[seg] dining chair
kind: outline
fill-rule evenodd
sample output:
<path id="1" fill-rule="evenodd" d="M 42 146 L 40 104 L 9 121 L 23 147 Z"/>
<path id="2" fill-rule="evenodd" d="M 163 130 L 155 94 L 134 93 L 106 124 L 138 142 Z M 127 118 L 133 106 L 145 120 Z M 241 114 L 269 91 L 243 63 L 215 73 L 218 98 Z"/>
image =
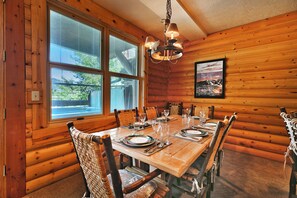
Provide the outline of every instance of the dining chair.
<path id="1" fill-rule="evenodd" d="M 143 112 L 146 113 L 146 120 L 152 120 L 157 118 L 158 116 L 158 111 L 156 107 L 147 107 L 143 106 Z"/>
<path id="2" fill-rule="evenodd" d="M 120 110 L 114 109 L 115 119 L 116 119 L 117 127 L 124 126 L 129 126 L 134 123 L 136 118 L 139 116 L 138 110 L 137 106 L 135 109 L 127 110 Z"/>
<path id="3" fill-rule="evenodd" d="M 169 109 L 170 115 L 182 115 L 183 106 L 183 102 L 177 103 L 175 103 L 167 102 L 165 106 L 165 109 Z"/>
<path id="4" fill-rule="evenodd" d="M 161 197 L 159 193 L 157 182 L 151 180 L 161 174 L 161 170 L 157 169 L 150 173 L 142 176 L 124 169 L 119 170 L 117 169 L 112 147 L 110 135 L 97 136 L 85 133 L 75 128 L 73 122 L 68 122 L 67 124 L 70 135 L 73 142 L 78 161 L 80 165 L 84 179 L 86 190 L 84 197 L 93 197 L 97 198 L 106 197 L 114 197 L 119 198 L 124 197 Z M 104 150 L 107 158 L 108 167 L 104 164 L 103 154 Z M 109 169 L 110 174 L 106 174 L 108 169 Z M 101 145 L 105 148 L 103 150 Z"/>
<path id="5" fill-rule="evenodd" d="M 138 116 L 138 108 L 136 107 L 135 109 L 127 110 L 120 110 L 114 109 L 114 113 L 117 125 L 117 127 L 125 126 L 127 127 L 133 124 Z M 126 155 L 122 153 L 120 153 L 120 168 L 124 168 L 126 166 L 132 166 L 133 161 L 132 157 Z"/>
<path id="6" fill-rule="evenodd" d="M 289 197 L 294 197 L 296 196 L 297 174 L 297 136 L 296 138 L 297 130 L 297 119 L 296 114 L 295 112 L 289 113 L 287 113 L 287 111 L 285 107 L 281 107 L 280 110 L 280 115 L 283 119 L 285 123 L 285 125 L 290 141 L 287 151 L 285 154 L 285 159 L 289 158 L 291 162 L 291 174 L 289 184 Z"/>
<path id="7" fill-rule="evenodd" d="M 201 106 L 197 106 L 192 104 L 191 107 L 191 116 L 200 116 L 200 111 L 203 110 L 206 114 L 208 118 L 213 119 L 214 119 L 214 113 L 215 107 L 213 106 L 207 106 L 209 107 Z"/>
<path id="8" fill-rule="evenodd" d="M 216 166 L 217 170 L 217 176 L 220 176 L 220 173 L 224 154 L 223 147 L 223 146 L 230 130 L 231 129 L 234 122 L 237 118 L 237 112 L 234 112 L 232 116 L 230 118 L 226 127 L 225 128 L 225 132 L 224 130 L 223 135 L 219 144 L 219 148 L 217 152 Z"/>
<path id="9" fill-rule="evenodd" d="M 198 158 L 190 167 L 184 175 L 180 178 L 179 182 L 174 183 L 172 178 L 169 177 L 169 186 L 171 189 L 174 188 L 195 197 L 201 197 L 206 195 L 206 197 L 210 197 L 210 192 L 212 188 L 213 183 L 212 179 L 213 173 L 215 169 L 215 159 L 218 148 L 227 124 L 221 121 L 220 120 L 217 124 L 215 131 L 212 137 L 211 142 L 208 148 L 206 156 L 202 159 L 203 158 Z"/>

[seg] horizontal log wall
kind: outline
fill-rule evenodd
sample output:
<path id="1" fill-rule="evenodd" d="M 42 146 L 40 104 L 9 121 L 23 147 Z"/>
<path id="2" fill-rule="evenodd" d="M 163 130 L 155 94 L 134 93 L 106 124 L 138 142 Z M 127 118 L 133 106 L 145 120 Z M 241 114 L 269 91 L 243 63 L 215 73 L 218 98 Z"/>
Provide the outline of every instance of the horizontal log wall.
<path id="1" fill-rule="evenodd" d="M 46 0 L 24 0 L 25 6 L 24 10 L 25 24 L 25 50 L 26 72 L 26 89 L 37 89 L 43 92 L 43 100 L 41 104 L 30 104 L 26 103 L 26 187 L 26 193 L 29 193 L 71 175 L 76 173 L 80 170 L 75 155 L 74 151 L 66 126 L 66 121 L 49 123 L 47 101 L 48 103 L 47 86 L 47 57 L 47 8 L 48 4 Z M 96 22 L 100 21 L 100 23 L 108 27 L 113 28 L 123 33 L 131 35 L 141 41 L 143 41 L 147 33 L 133 25 L 106 10 L 89 0 L 72 1 L 54 0 L 47 1 L 55 4 L 62 8 L 66 8 L 78 13 L 83 17 L 87 18 Z M 99 117 L 87 118 L 84 120 L 77 120 L 74 123 L 77 128 L 87 132 L 103 130 L 116 127 L 115 119 L 113 115 L 106 115 Z"/>
<path id="2" fill-rule="evenodd" d="M 168 96 L 168 101 L 183 101 L 186 107 L 191 104 L 204 105 L 215 105 L 215 117 L 221 119 L 226 115 L 230 115 L 234 112 L 238 112 L 238 119 L 226 140 L 225 147 L 229 149 L 279 161 L 283 161 L 284 157 L 284 153 L 289 142 L 283 122 L 279 115 L 279 107 L 283 106 L 290 110 L 297 109 L 297 67 L 296 63 L 297 59 L 297 12 L 292 12 L 287 14 L 252 23 L 213 34 L 204 39 L 199 40 L 186 44 L 185 49 L 185 53 L 180 62 L 176 65 L 171 65 L 169 73 Z M 226 58 L 225 99 L 216 99 L 194 98 L 194 63 L 198 61 L 215 59 Z M 157 100 L 158 96 L 152 98 L 152 100 Z"/>

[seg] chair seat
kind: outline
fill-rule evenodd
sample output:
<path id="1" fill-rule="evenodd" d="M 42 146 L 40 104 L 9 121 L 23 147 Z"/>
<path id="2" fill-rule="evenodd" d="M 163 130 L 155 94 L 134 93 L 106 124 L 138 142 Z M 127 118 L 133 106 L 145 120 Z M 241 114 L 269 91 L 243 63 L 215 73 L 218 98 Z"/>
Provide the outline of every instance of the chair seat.
<path id="1" fill-rule="evenodd" d="M 125 197 L 130 198 L 145 198 L 152 197 L 150 196 L 154 193 L 158 186 L 157 186 L 156 182 L 152 181 L 149 181 L 149 182 L 145 184 L 138 189 L 130 193 L 125 195 Z M 128 185 L 142 178 L 141 176 L 135 173 L 128 171 L 124 169 L 119 170 L 119 172 L 122 182 L 123 187 Z M 109 173 L 108 178 L 109 182 L 112 189 L 113 191 L 112 184 L 111 176 Z"/>

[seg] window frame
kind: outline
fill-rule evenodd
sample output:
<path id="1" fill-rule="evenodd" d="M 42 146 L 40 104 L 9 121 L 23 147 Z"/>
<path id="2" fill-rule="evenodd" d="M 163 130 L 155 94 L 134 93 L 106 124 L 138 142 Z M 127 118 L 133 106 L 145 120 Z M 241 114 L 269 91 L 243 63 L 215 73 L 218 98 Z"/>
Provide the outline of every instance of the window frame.
<path id="1" fill-rule="evenodd" d="M 143 69 L 141 58 L 142 47 L 141 42 L 132 35 L 122 32 L 107 25 L 99 22 L 95 19 L 89 16 L 84 16 L 78 11 L 71 11 L 67 9 L 63 9 L 58 6 L 49 4 L 47 8 L 47 29 L 47 67 L 46 72 L 47 82 L 49 86 L 47 86 L 46 96 L 49 98 L 47 106 L 47 114 L 49 122 L 50 123 L 64 122 L 70 118 L 75 120 L 92 118 L 108 116 L 114 114 L 113 111 L 110 111 L 111 97 L 111 77 L 116 77 L 134 79 L 138 80 L 138 108 L 143 104 L 143 85 L 141 73 L 142 73 Z M 58 13 L 84 24 L 101 31 L 101 55 L 101 68 L 99 69 L 85 67 L 76 65 L 52 62 L 50 60 L 50 11 L 58 12 Z M 100 114 L 92 115 L 76 116 L 64 118 L 52 119 L 52 93 L 51 72 L 51 68 L 59 68 L 68 70 L 102 75 L 102 113 Z M 109 72 L 109 40 L 110 36 L 113 36 L 137 46 L 137 72 L 136 76 L 114 72 Z"/>

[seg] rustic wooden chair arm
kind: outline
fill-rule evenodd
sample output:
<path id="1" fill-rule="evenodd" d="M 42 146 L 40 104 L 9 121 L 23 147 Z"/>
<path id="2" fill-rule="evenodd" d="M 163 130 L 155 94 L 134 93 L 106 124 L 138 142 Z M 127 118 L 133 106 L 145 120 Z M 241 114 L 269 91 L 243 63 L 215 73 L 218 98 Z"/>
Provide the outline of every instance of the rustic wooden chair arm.
<path id="1" fill-rule="evenodd" d="M 124 187 L 123 189 L 123 193 L 126 194 L 127 194 L 136 190 L 146 183 L 153 179 L 162 173 L 163 172 L 159 169 L 158 169 L 154 170 L 155 171 L 149 173 L 138 180 L 129 185 Z"/>

